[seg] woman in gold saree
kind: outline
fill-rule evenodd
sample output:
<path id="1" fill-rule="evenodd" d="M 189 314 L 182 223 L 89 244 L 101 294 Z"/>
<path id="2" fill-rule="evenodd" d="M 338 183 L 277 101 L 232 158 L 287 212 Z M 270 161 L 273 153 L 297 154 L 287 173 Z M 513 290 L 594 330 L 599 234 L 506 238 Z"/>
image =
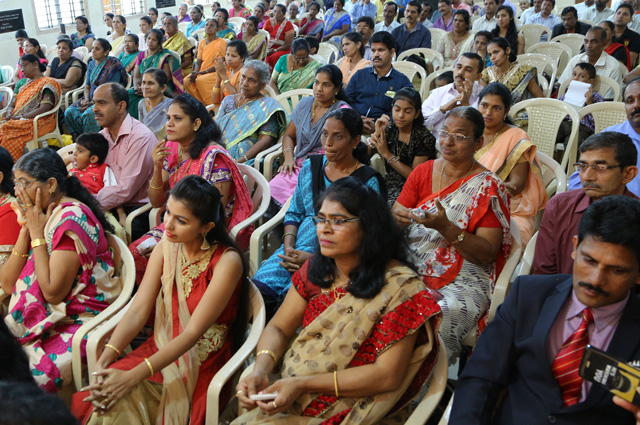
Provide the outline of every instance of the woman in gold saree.
<path id="1" fill-rule="evenodd" d="M 291 48 L 291 53 L 282 56 L 276 64 L 272 75 L 270 85 L 277 94 L 285 93 L 291 90 L 305 88 L 311 88 L 315 77 L 316 70 L 323 65 L 311 57 L 309 42 L 301 38 L 293 41 Z"/>
<path id="2" fill-rule="evenodd" d="M 406 265 L 407 254 L 402 233 L 394 223 L 384 200 L 372 189 L 353 177 L 346 177 L 333 182 L 319 201 L 317 215 L 314 219 L 319 243 L 315 253 L 292 278 L 292 285 L 282 305 L 266 327 L 258 343 L 254 369 L 236 388 L 240 404 L 252 410 L 235 420 L 232 425 L 257 424 L 377 424 L 384 418 L 401 413 L 428 380 L 437 358 L 437 330 L 441 314 L 439 308 L 419 276 Z M 274 400 L 252 401 L 250 396 L 259 393 L 278 393 Z M 282 377 L 270 384 L 269 375 L 277 366 Z M 301 325 L 302 331 L 296 336 L 296 331 Z"/>
<path id="3" fill-rule="evenodd" d="M 258 26 L 260 23 L 257 17 L 253 16 L 249 16 L 245 22 L 244 26 L 239 38 L 246 43 L 248 51 L 248 58 L 254 60 L 265 60 L 267 49 L 267 40 L 265 35 L 258 32 Z"/>

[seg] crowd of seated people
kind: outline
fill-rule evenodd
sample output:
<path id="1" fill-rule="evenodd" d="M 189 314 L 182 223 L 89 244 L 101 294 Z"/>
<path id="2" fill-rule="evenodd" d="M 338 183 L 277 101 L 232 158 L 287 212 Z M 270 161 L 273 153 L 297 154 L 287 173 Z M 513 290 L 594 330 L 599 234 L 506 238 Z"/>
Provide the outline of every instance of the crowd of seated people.
<path id="1" fill-rule="evenodd" d="M 484 0 L 484 8 L 459 0 L 439 0 L 437 11 L 423 1 L 261 1 L 251 6 L 235 0 L 228 7 L 181 4 L 169 13 L 152 8 L 139 20 L 140 34 L 129 32 L 125 16 L 105 14 L 106 32 L 78 15 L 75 34 L 59 37 L 50 62 L 38 41 L 22 30 L 16 33 L 21 57 L 12 81 L 5 82 L 15 93 L 0 116 L 0 285 L 7 299 L 4 325 L 26 357 L 14 356 L 17 373 L 28 363 L 25 381 L 45 392 L 62 394 L 81 424 L 139 423 L 204 424 L 209 383 L 244 341 L 250 285 L 256 287 L 265 305 L 267 323 L 257 343 L 252 371 L 221 392 L 221 411 L 235 394 L 242 409 L 232 424 L 317 423 L 367 424 L 403 422 L 423 397 L 441 352 L 450 367 L 467 355 L 454 390 L 450 423 L 477 423 L 636 423 L 637 410 L 577 375 L 586 342 L 638 367 L 640 238 L 640 67 L 636 68 L 640 44 L 631 3 L 616 4 L 608 16 L 601 2 L 558 10 L 554 0 L 535 0 L 521 13 L 509 1 Z M 548 186 L 549 158 L 541 156 L 526 114 L 511 118 L 510 111 L 523 100 L 550 97 L 564 101 L 567 95 L 557 92 L 564 81 L 590 84 L 583 105 L 606 102 L 619 87 L 598 94 L 598 77 L 608 77 L 620 86 L 627 120 L 596 131 L 596 112 L 581 118 L 577 138 L 568 115 L 558 127 L 556 160 L 574 143 L 578 146 L 567 187 Z M 123 290 L 113 249 L 115 237 L 123 238 L 134 261 L 136 295 L 103 348 L 85 388 L 73 388 L 72 341 L 79 328 L 110 306 Z M 583 52 L 571 57 L 553 82 L 547 70 L 517 60 L 530 43 L 520 25 L 545 24 L 553 36 L 572 34 L 584 37 Z M 236 234 L 230 231 L 256 211 L 244 166 L 271 175 L 269 207 L 263 218 Z M 534 276 L 518 278 L 494 317 L 489 315 L 496 284 L 514 271 L 509 264 L 528 246 Z M 252 233 L 273 216 L 280 220 L 264 249 L 269 253 L 250 275 L 246 258 Z M 399 55 L 417 47 L 442 53 L 444 64 L 419 54 L 402 59 L 439 74 L 432 88 L 397 64 Z M 58 130 L 75 143 L 75 152 L 65 160 L 49 146 L 32 149 L 36 116 L 39 136 Z M 162 210 L 160 222 L 150 229 L 150 213 L 135 211 L 146 205 Z M 72 90 L 77 101 L 66 106 L 61 99 Z M 270 163 L 261 154 L 269 148 L 279 156 Z M 312 90 L 295 99 L 286 96 L 299 88 Z M 572 355 L 565 352 L 578 337 L 581 345 Z M 469 356 L 468 339 L 477 343 Z M 0 364 L 0 392 L 5 378 Z M 253 397 L 273 393 L 273 399 Z"/>

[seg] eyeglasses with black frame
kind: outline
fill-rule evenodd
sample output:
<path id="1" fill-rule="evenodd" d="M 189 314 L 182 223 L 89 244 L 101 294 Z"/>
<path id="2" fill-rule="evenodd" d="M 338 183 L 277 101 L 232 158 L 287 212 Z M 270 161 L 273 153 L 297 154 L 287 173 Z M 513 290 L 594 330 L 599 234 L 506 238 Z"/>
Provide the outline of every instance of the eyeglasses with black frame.
<path id="1" fill-rule="evenodd" d="M 333 229 L 341 229 L 349 222 L 355 221 L 360 219 L 359 217 L 345 218 L 326 218 L 318 216 L 311 218 L 316 226 L 327 223 Z"/>
<path id="2" fill-rule="evenodd" d="M 576 171 L 583 172 L 590 168 L 595 171 L 601 173 L 606 171 L 610 169 L 619 168 L 623 168 L 623 166 L 618 164 L 619 165 L 610 165 L 603 163 L 595 163 L 591 164 L 583 162 L 577 162 L 573 164 Z"/>

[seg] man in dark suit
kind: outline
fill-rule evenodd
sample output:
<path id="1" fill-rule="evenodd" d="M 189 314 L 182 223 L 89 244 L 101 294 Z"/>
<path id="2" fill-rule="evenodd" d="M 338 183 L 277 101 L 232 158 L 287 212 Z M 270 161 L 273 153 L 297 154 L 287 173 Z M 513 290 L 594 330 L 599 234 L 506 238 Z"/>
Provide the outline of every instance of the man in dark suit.
<path id="1" fill-rule="evenodd" d="M 551 38 L 564 34 L 579 34 L 586 35 L 587 31 L 592 27 L 587 24 L 578 21 L 578 12 L 574 7 L 568 6 L 563 9 L 561 15 L 562 23 L 554 26 L 552 32 Z"/>
<path id="2" fill-rule="evenodd" d="M 612 395 L 600 386 L 581 379 L 576 372 L 587 342 L 624 361 L 637 361 L 640 357 L 640 299 L 634 290 L 640 279 L 640 201 L 624 196 L 609 196 L 590 206 L 583 215 L 574 242 L 574 260 L 573 275 L 524 276 L 516 280 L 511 292 L 482 336 L 459 381 L 455 393 L 449 424 L 581 424 L 635 424 L 634 415 L 612 403 Z M 505 388 L 508 392 L 501 405 L 496 408 L 499 392 Z M 575 364 L 575 369 L 562 369 Z"/>

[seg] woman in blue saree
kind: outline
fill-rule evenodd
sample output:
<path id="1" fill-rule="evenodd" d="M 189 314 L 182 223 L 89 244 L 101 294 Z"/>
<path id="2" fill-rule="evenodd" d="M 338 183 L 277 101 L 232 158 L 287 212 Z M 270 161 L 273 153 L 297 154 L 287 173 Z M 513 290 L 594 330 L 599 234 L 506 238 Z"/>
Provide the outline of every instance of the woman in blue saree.
<path id="1" fill-rule="evenodd" d="M 97 124 L 93 110 L 93 94 L 97 87 L 103 84 L 112 82 L 121 84 L 123 86 L 127 85 L 129 76 L 121 63 L 114 57 L 108 56 L 111 49 L 110 43 L 106 39 L 99 38 L 93 43 L 92 55 L 93 59 L 89 64 L 87 69 L 84 93 L 84 97 L 73 104 L 65 110 L 64 117 L 67 128 L 72 135 L 78 135 L 87 132 L 98 132 L 102 128 Z"/>
<path id="2" fill-rule="evenodd" d="M 324 42 L 329 42 L 335 44 L 339 49 L 341 48 L 340 44 L 343 35 L 347 33 L 351 27 L 351 18 L 348 12 L 344 10 L 344 0 L 335 0 L 333 8 L 329 9 L 325 15 L 325 29 L 324 36 L 322 40 Z"/>
<path id="3" fill-rule="evenodd" d="M 325 155 L 311 155 L 303 164 L 289 209 L 285 214 L 283 244 L 268 260 L 263 263 L 252 280 L 262 294 L 267 310 L 268 317 L 274 314 L 290 286 L 292 274 L 300 269 L 306 260 L 311 257 L 317 243 L 316 231 L 313 219 L 317 214 L 316 201 L 321 193 L 335 181 L 344 177 L 353 176 L 385 197 L 383 177 L 373 169 L 365 164 L 368 160 L 367 149 L 361 139 L 363 123 L 359 113 L 350 108 L 339 108 L 328 115 L 324 125 L 321 140 Z"/>
<path id="4" fill-rule="evenodd" d="M 279 103 L 273 98 L 264 96 L 261 92 L 269 81 L 269 68 L 264 62 L 254 60 L 245 63 L 240 81 L 238 94 L 226 96 L 222 102 L 215 120 L 222 131 L 223 137 L 223 142 L 226 146 L 227 150 L 238 163 L 246 163 L 251 166 L 256 155 L 273 144 L 283 132 L 287 124 L 287 115 Z"/>

